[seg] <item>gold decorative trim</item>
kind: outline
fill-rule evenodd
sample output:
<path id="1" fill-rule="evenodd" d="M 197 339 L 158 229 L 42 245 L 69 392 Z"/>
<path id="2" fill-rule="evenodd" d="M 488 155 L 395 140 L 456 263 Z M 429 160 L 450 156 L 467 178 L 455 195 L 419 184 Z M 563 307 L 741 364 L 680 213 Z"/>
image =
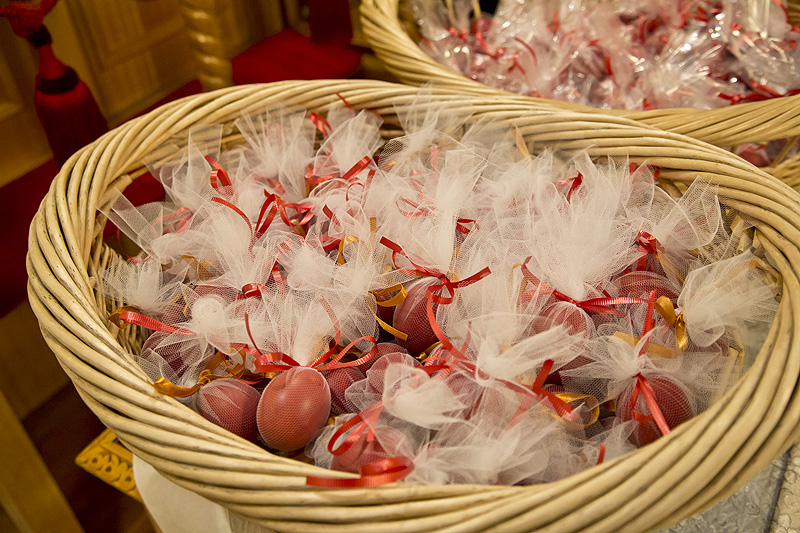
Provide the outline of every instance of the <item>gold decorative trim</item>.
<path id="1" fill-rule="evenodd" d="M 123 446 L 109 429 L 105 429 L 102 433 L 80 452 L 74 462 L 83 469 L 136 500 L 142 502 L 134 481 L 132 465 L 132 453 Z"/>

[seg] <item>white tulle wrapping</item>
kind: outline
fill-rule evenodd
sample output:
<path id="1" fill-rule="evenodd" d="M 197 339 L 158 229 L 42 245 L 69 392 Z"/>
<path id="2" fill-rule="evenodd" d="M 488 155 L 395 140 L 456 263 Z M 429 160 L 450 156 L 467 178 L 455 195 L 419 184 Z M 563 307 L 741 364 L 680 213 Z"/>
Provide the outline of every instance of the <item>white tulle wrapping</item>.
<path id="1" fill-rule="evenodd" d="M 258 116 L 245 115 L 235 122 L 235 126 L 242 132 L 248 144 L 249 150 L 242 154 L 242 160 L 245 167 L 244 175 L 252 177 L 254 181 L 262 183 L 269 192 L 279 194 L 289 201 L 298 202 L 306 196 L 305 182 L 302 178 L 312 160 L 314 153 L 314 139 L 316 131 L 313 125 L 307 118 L 305 110 L 291 110 L 279 108 Z"/>
<path id="2" fill-rule="evenodd" d="M 739 326 L 745 321 L 768 321 L 774 316 L 778 305 L 770 288 L 756 270 L 752 254 L 744 253 L 697 269 L 689 274 L 677 302 L 679 309 L 685 317 L 687 333 L 691 341 L 701 347 L 708 347 L 723 336 L 728 328 Z"/>
<path id="3" fill-rule="evenodd" d="M 142 261 L 126 262 L 117 262 L 109 269 L 104 272 L 102 280 L 109 295 L 117 299 L 135 307 L 148 314 L 159 315 L 181 295 L 181 286 L 180 282 L 183 276 L 164 272 L 160 263 L 152 258 L 148 258 Z"/>
<path id="4" fill-rule="evenodd" d="M 118 263 L 102 276 L 107 296 L 158 320 L 137 359 L 152 380 L 162 377 L 183 388 L 196 385 L 205 364 L 219 351 L 228 359 L 212 372 L 219 376 L 282 364 L 281 357 L 309 367 L 324 354 L 337 355 L 354 342 L 342 361 L 355 360 L 392 336 L 377 325 L 376 291 L 412 289 L 415 283 L 440 284 L 435 317 L 441 346 L 430 347 L 432 369 L 399 348 L 359 366 L 343 391 L 345 411 L 305 449 L 316 464 L 356 472 L 363 462 L 398 456 L 412 458 L 415 468 L 408 483 L 530 484 L 559 479 L 626 452 L 659 434 L 653 423 L 633 421 L 630 406 L 646 415 L 650 406 L 630 398 L 641 377 L 656 385 L 671 424 L 708 407 L 744 370 L 736 351 L 742 349 L 745 325 L 771 320 L 777 306 L 772 285 L 765 282 L 768 263 L 751 251 L 753 229 L 740 224 L 729 236 L 714 187 L 696 181 L 678 202 L 655 186 L 653 170 L 645 165 L 633 170 L 625 159 L 594 161 L 585 153 L 569 155 L 548 150 L 531 157 L 510 133 L 489 122 L 465 125 L 465 117 L 446 113 L 423 92 L 400 119 L 409 134 L 381 146 L 379 117 L 333 104 L 320 131 L 304 111 L 278 108 L 236 122 L 247 144 L 220 152 L 218 128 L 194 129 L 186 152 L 154 172 L 168 189 L 166 201 L 135 207 L 122 196 L 106 211 L 111 220 L 142 248 L 144 257 Z M 675 327 L 655 312 L 652 331 L 640 341 L 651 291 L 668 296 L 685 320 L 690 345 L 680 354 Z M 328 449 L 334 433 L 357 412 L 381 408 L 350 452 L 333 456 Z M 544 24 L 555 13 L 556 3 L 516 10 L 518 18 Z M 232 182 L 229 187 L 211 184 L 208 155 L 221 164 Z M 615 296 L 636 297 L 639 301 L 588 308 L 584 300 Z M 660 246 L 658 259 L 640 247 L 642 231 L 654 236 Z M 470 2 L 456 4 L 456 23 L 467 23 Z M 490 46 L 504 44 L 502 32 L 488 33 Z M 617 415 L 600 403 L 618 401 Z M 576 13 L 559 7 L 565 22 Z M 425 292 L 413 296 L 424 304 Z"/>

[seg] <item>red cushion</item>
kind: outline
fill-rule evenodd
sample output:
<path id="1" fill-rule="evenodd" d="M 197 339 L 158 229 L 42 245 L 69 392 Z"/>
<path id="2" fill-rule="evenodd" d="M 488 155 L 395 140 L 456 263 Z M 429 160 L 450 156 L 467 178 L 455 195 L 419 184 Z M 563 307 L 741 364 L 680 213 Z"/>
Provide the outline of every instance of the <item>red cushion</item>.
<path id="1" fill-rule="evenodd" d="M 361 52 L 350 46 L 343 46 L 313 42 L 310 38 L 291 30 L 285 29 L 279 33 L 269 36 L 232 59 L 233 79 L 234 84 L 259 83 L 295 79 L 322 79 L 345 78 L 354 74 L 360 66 Z"/>

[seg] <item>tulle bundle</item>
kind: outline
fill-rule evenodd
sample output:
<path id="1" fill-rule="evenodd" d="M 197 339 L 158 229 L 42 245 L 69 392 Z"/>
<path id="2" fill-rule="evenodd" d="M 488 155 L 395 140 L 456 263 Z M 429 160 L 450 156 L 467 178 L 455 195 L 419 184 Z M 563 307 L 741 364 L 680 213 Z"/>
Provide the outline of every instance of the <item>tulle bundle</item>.
<path id="1" fill-rule="evenodd" d="M 409 134 L 382 145 L 378 116 L 335 105 L 326 116 L 279 108 L 236 122 L 246 143 L 221 151 L 219 129 L 194 129 L 186 150 L 152 168 L 168 192 L 164 202 L 136 207 L 120 196 L 104 212 L 143 252 L 106 270 L 102 278 L 103 293 L 117 310 L 109 318 L 116 327 L 139 326 L 145 339 L 137 360 L 161 393 L 176 397 L 213 422 L 280 455 L 314 461 L 317 465 L 362 474 L 347 486 L 365 486 L 405 479 L 410 483 L 532 484 L 562 478 L 655 440 L 708 407 L 741 375 L 774 315 L 779 275 L 759 245 L 757 232 L 720 204 L 714 187 L 697 179 L 677 200 L 656 185 L 658 169 L 547 151 L 532 157 L 513 133 L 432 110 L 423 97 L 401 120 Z M 309 483 L 326 486 L 327 480 L 309 477 Z"/>

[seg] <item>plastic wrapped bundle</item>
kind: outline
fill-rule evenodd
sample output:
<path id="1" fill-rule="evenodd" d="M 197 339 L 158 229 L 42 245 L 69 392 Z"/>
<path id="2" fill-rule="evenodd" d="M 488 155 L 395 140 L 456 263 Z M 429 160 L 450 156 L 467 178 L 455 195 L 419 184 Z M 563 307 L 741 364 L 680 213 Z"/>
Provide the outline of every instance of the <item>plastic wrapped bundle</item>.
<path id="1" fill-rule="evenodd" d="M 742 101 L 793 94 L 798 88 L 797 32 L 780 2 L 644 2 L 639 0 L 621 3 L 507 0 L 499 2 L 493 17 L 466 2 L 412 2 L 422 38 L 420 46 L 437 61 L 481 83 L 514 92 L 608 109 L 649 109 L 671 107 L 715 108 Z"/>

